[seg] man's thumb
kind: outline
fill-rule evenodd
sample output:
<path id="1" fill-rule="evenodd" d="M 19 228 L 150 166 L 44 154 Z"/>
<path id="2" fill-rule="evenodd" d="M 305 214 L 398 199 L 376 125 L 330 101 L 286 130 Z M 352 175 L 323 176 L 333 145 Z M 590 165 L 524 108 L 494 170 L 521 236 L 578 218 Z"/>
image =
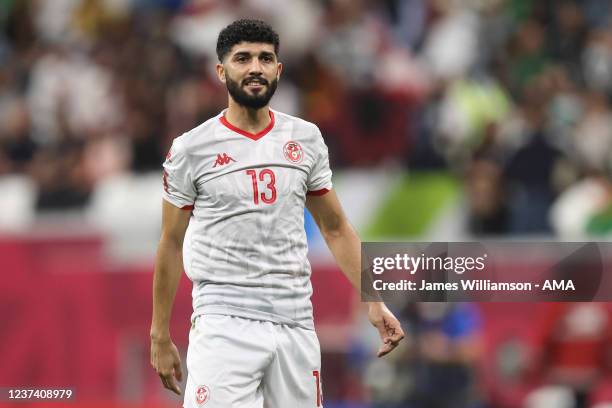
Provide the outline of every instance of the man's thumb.
<path id="1" fill-rule="evenodd" d="M 175 374 L 176 377 L 178 381 L 182 381 L 183 380 L 183 376 L 182 369 L 180 361 L 177 361 L 174 366 Z"/>

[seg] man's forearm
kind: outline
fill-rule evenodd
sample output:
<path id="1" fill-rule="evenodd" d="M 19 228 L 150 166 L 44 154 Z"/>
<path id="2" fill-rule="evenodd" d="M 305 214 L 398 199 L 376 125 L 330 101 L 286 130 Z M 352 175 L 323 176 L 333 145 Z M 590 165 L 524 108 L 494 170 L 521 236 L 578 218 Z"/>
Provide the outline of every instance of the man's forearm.
<path id="1" fill-rule="evenodd" d="M 343 273 L 363 298 L 362 287 L 361 264 L 361 240 L 352 226 L 347 221 L 333 232 L 324 233 L 323 236 L 338 265 Z M 370 297 L 375 301 L 365 302 L 370 306 L 381 306 L 382 302 L 377 293 L 369 293 Z M 368 284 L 368 280 L 372 278 L 367 274 L 363 283 Z"/>
<path id="2" fill-rule="evenodd" d="M 153 286 L 153 313 L 151 331 L 151 338 L 158 340 L 169 338 L 169 323 L 173 304 L 182 271 L 182 249 L 180 244 L 166 241 L 162 238 L 159 245 L 156 258 Z"/>
<path id="3" fill-rule="evenodd" d="M 348 279 L 364 299 L 364 295 L 369 299 L 375 300 L 369 302 L 368 318 L 377 329 L 383 343 L 376 356 L 381 357 L 392 351 L 398 344 L 404 336 L 400 323 L 380 299 L 377 292 L 365 294 L 363 290 L 373 287 L 368 282 L 371 278 L 370 273 L 362 276 L 367 279 L 362 282 L 366 286 L 362 289 L 361 252 L 361 242 L 357 234 L 344 215 L 340 204 L 333 190 L 322 196 L 307 198 L 307 205 L 339 267 Z"/>
<path id="4" fill-rule="evenodd" d="M 343 222 L 336 230 L 323 233 L 324 238 L 337 263 L 341 270 L 355 288 L 359 291 L 361 290 L 361 276 L 360 272 L 361 266 L 361 242 L 357 234 L 349 222 Z"/>

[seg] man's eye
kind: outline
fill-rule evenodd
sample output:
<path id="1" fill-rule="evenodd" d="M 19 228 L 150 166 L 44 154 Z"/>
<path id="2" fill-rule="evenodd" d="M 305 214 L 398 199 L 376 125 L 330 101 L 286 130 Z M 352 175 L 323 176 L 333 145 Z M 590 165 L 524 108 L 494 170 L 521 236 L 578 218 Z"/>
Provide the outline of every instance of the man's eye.
<path id="1" fill-rule="evenodd" d="M 245 57 L 237 57 L 236 60 L 237 62 L 242 63 L 247 61 L 248 59 Z"/>

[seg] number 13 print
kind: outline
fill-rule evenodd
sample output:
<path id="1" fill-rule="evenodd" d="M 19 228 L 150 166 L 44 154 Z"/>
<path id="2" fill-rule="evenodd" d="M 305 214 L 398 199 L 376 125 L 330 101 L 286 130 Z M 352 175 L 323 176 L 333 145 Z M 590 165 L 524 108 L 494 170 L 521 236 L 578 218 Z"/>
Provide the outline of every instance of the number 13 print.
<path id="1" fill-rule="evenodd" d="M 262 169 L 257 176 L 257 170 L 250 170 L 246 170 L 247 175 L 251 175 L 253 190 L 253 196 L 254 202 L 257 206 L 259 203 L 259 199 L 266 204 L 273 204 L 276 200 L 277 192 L 276 194 L 275 181 L 276 181 L 274 172 L 270 169 Z M 259 193 L 258 180 L 265 183 L 266 191 Z"/>

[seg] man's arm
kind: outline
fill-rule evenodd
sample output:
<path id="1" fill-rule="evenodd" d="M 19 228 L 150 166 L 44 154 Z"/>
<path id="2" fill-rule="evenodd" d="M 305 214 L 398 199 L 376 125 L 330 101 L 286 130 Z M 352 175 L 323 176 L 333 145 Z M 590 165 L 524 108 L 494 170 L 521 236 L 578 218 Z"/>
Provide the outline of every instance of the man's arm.
<path id="1" fill-rule="evenodd" d="M 318 226 L 339 267 L 356 289 L 361 291 L 361 243 L 357 234 L 344 214 L 335 191 L 333 190 L 321 196 L 307 196 L 306 205 Z M 383 302 L 369 302 L 369 320 L 378 330 L 383 344 L 378 352 L 378 358 L 393 350 L 404 336 L 400 323 L 388 309 Z"/>
<path id="2" fill-rule="evenodd" d="M 190 218 L 190 212 L 177 208 L 163 199 L 162 216 L 162 231 L 156 257 L 153 285 L 153 314 L 150 334 L 151 338 L 151 363 L 160 377 L 164 387 L 180 395 L 181 391 L 175 380 L 182 381 L 182 374 L 180 358 L 177 348 L 170 339 L 169 325 L 173 303 L 182 272 L 183 267 L 182 256 L 182 248 L 184 237 Z"/>

